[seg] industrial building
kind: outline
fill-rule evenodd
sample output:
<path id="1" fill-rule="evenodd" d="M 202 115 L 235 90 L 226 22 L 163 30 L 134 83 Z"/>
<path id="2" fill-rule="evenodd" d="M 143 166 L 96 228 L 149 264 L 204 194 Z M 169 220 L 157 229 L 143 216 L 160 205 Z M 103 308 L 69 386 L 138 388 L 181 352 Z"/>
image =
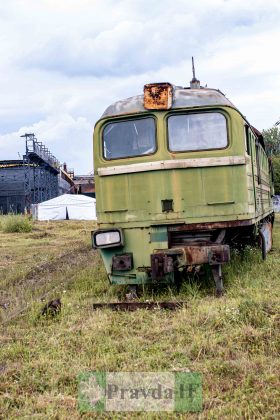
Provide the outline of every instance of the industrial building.
<path id="1" fill-rule="evenodd" d="M 11 212 L 18 213 L 29 212 L 31 208 L 31 204 L 39 203 L 50 199 L 64 193 L 69 192 L 74 185 L 73 181 L 70 175 L 61 167 L 59 162 L 42 143 L 38 141 L 33 133 L 24 135 L 26 148 L 25 154 L 21 160 L 8 160 L 0 161 L 0 213 L 6 214 Z"/>
<path id="2" fill-rule="evenodd" d="M 75 186 L 73 178 L 74 178 L 74 170 L 72 169 L 67 169 L 67 166 L 65 162 L 60 168 L 60 172 L 58 178 L 58 194 L 59 196 L 63 194 L 73 194 L 74 192 Z"/>
<path id="3" fill-rule="evenodd" d="M 92 198 L 95 198 L 95 183 L 93 173 L 92 173 L 88 175 L 74 175 L 73 178 L 75 189 L 75 194 L 82 194 Z"/>

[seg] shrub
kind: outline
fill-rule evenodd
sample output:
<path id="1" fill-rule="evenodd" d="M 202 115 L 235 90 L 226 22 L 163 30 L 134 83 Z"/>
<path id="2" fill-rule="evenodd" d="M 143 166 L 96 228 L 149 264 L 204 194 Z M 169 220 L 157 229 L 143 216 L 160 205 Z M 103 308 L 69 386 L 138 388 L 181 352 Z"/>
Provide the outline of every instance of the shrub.
<path id="1" fill-rule="evenodd" d="M 2 218 L 1 228 L 3 232 L 7 233 L 26 232 L 31 232 L 33 227 L 32 223 L 29 219 L 24 216 L 20 215 L 7 215 Z"/>
<path id="2" fill-rule="evenodd" d="M 273 156 L 272 159 L 274 174 L 274 182 L 275 194 L 278 195 L 280 194 L 280 157 L 279 155 L 277 156 Z"/>

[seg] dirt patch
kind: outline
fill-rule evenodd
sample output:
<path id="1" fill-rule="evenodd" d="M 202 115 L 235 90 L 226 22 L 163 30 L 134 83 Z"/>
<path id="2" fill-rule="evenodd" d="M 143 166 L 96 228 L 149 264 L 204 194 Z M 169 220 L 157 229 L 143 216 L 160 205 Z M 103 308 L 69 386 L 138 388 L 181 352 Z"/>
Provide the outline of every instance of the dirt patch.
<path id="1" fill-rule="evenodd" d="M 41 232 L 30 235 L 29 234 L 29 238 L 34 239 L 41 239 L 53 237 L 56 235 L 52 233 L 51 233 L 44 231 L 46 232 Z"/>
<path id="2" fill-rule="evenodd" d="M 46 262 L 39 265 L 31 269 L 23 278 L 20 282 L 25 282 L 26 280 L 30 280 L 34 279 L 44 273 L 44 275 L 58 271 L 61 271 L 61 267 L 64 265 L 71 265 L 69 266 L 75 265 L 79 257 L 90 254 L 90 253 L 94 252 L 89 246 L 84 245 L 69 252 L 63 254 L 58 257 Z"/>
<path id="3" fill-rule="evenodd" d="M 76 267 L 85 267 L 93 262 L 96 252 L 91 249 L 88 245 L 83 244 L 78 247 L 66 252 L 51 260 L 34 267 L 21 278 L 17 278 L 8 289 L 0 291 L 1 314 L 4 321 L 11 319 L 25 311 L 34 300 L 41 300 L 48 297 L 54 292 L 65 288 L 67 285 L 77 273 Z"/>

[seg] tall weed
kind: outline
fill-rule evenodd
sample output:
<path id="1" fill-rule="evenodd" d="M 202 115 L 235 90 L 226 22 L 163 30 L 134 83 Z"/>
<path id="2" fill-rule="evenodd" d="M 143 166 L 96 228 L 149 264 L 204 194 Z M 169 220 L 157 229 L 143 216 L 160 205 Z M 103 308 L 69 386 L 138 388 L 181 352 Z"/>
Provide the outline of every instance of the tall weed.
<path id="1" fill-rule="evenodd" d="M 32 221 L 30 220 L 26 217 L 22 215 L 6 215 L 8 216 L 3 216 L 2 219 L 0 227 L 4 233 L 16 233 L 31 232 L 33 227 Z"/>

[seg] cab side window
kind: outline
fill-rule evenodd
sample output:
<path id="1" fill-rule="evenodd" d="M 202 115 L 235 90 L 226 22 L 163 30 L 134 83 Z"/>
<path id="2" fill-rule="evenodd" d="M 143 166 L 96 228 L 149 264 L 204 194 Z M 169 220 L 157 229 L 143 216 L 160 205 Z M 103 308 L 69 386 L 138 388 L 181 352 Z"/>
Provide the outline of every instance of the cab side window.
<path id="1" fill-rule="evenodd" d="M 245 149 L 248 155 L 251 155 L 250 144 L 249 125 L 245 124 L 244 129 L 244 135 L 245 139 L 244 137 L 245 143 Z"/>
<path id="2" fill-rule="evenodd" d="M 260 145 L 258 141 L 255 142 L 256 146 L 256 156 L 257 170 L 258 184 L 262 183 L 261 182 L 261 149 Z"/>

